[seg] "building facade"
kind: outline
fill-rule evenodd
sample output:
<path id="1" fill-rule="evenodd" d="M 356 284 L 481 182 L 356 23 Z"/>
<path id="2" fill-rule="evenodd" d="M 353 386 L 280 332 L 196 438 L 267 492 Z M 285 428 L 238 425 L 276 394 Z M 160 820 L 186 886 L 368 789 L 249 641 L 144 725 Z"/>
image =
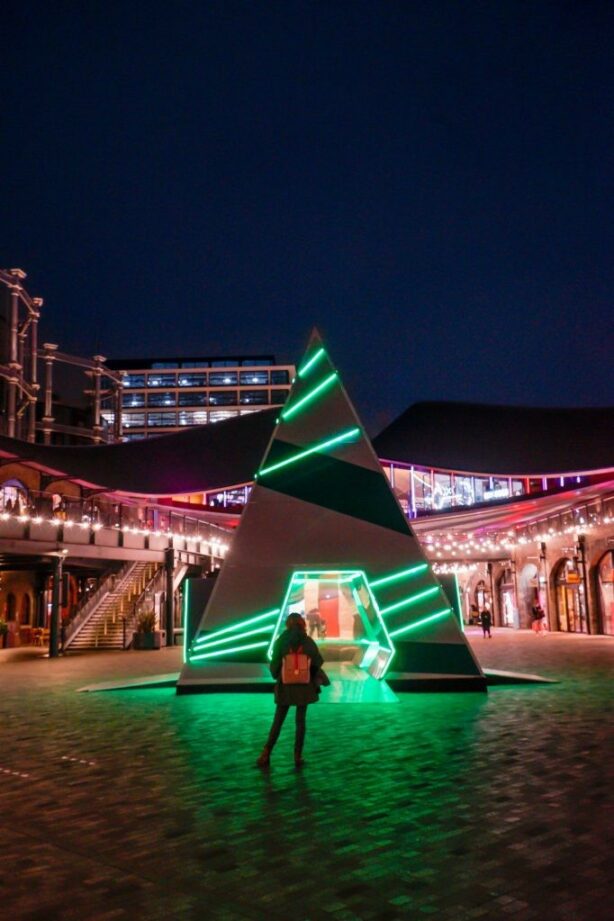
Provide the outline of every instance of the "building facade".
<path id="1" fill-rule="evenodd" d="M 272 355 L 218 357 L 133 359 L 108 361 L 108 367 L 121 376 L 123 386 L 122 409 L 122 427 L 124 440 L 135 440 L 178 431 L 186 427 L 210 424 L 284 404 L 295 372 L 294 365 L 277 363 Z M 115 409 L 111 404 L 103 407 L 103 417 L 111 426 L 115 422 Z"/>

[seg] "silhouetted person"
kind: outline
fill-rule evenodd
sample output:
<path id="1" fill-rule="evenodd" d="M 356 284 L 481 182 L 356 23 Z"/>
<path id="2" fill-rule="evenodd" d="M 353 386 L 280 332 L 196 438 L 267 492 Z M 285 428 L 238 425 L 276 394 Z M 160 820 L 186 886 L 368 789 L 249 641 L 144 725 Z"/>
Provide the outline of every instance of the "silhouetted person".
<path id="1" fill-rule="evenodd" d="M 491 631 L 492 620 L 490 611 L 486 608 L 482 610 L 480 616 L 480 620 L 483 632 L 484 639 L 488 634 L 488 638 L 492 638 Z"/>
<path id="2" fill-rule="evenodd" d="M 532 622 L 531 627 L 536 634 L 540 634 L 544 631 L 545 612 L 538 600 L 533 606 L 531 611 L 532 617 Z"/>
<path id="3" fill-rule="evenodd" d="M 296 706 L 296 724 L 294 754 L 295 767 L 300 767 L 302 763 L 302 756 L 306 727 L 306 711 L 309 704 L 317 702 L 320 688 L 316 685 L 315 678 L 322 664 L 323 659 L 314 640 L 307 635 L 305 621 L 298 612 L 287 616 L 284 632 L 280 634 L 274 645 L 270 668 L 272 676 L 276 679 L 275 692 L 276 711 L 268 738 L 263 750 L 257 761 L 259 767 L 268 767 L 271 753 L 276 743 L 290 707 Z"/>

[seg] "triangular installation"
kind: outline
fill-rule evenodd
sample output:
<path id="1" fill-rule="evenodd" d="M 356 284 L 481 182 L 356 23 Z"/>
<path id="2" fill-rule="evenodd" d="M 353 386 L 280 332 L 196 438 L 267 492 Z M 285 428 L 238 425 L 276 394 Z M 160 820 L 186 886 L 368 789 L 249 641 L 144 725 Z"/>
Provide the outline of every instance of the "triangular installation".
<path id="1" fill-rule="evenodd" d="M 379 680 L 384 678 L 394 689 L 440 687 L 485 690 L 485 681 L 446 596 L 389 485 L 368 438 L 318 333 L 314 331 L 262 462 L 234 539 L 189 648 L 178 685 L 178 691 L 267 688 L 271 681 L 267 665 L 270 648 L 288 613 L 298 611 L 306 617 L 308 629 L 323 651 L 325 661 Z"/>

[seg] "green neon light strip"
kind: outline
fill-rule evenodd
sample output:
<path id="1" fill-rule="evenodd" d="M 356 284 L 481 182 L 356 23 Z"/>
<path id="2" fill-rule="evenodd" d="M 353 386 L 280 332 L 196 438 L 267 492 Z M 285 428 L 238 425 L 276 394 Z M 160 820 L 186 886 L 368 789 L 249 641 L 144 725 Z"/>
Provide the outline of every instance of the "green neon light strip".
<path id="1" fill-rule="evenodd" d="M 431 615 L 413 624 L 397 629 L 389 634 L 391 638 L 393 638 L 418 628 L 428 623 L 442 618 L 449 615 L 451 612 L 451 608 L 446 608 Z"/>
<path id="2" fill-rule="evenodd" d="M 322 347 L 314 353 L 314 355 L 297 371 L 298 377 L 302 378 L 306 376 L 311 369 L 318 363 L 325 354 L 325 349 Z"/>
<path id="3" fill-rule="evenodd" d="M 255 628 L 255 629 L 243 632 L 238 635 L 233 635 L 210 642 L 205 642 L 197 648 L 198 652 L 214 647 L 241 640 L 247 637 L 263 633 L 271 632 L 274 628 L 273 624 Z"/>
<path id="4" fill-rule="evenodd" d="M 242 628 L 264 620 L 279 614 L 280 609 L 276 608 L 246 620 L 240 621 L 233 625 L 211 633 L 197 639 L 194 644 L 195 646 L 203 643 L 207 643 L 211 640 L 213 640 L 220 636 L 230 633 L 235 633 Z"/>
<path id="5" fill-rule="evenodd" d="M 458 576 L 455 572 L 454 577 L 454 582 L 456 598 L 458 609 L 459 627 L 460 625 L 461 632 L 465 633 L 463 616 L 462 605 L 459 588 Z"/>
<path id="6" fill-rule="evenodd" d="M 183 658 L 184 664 L 187 660 L 187 643 L 188 625 L 189 603 L 189 591 L 190 583 L 188 579 L 185 584 L 185 589 L 183 603 Z"/>
<path id="7" fill-rule="evenodd" d="M 221 649 L 216 651 L 205 653 L 200 653 L 191 657 L 189 662 L 226 655 L 262 647 L 269 646 L 268 641 L 264 641 L 236 647 L 232 647 L 228 649 Z"/>
<path id="8" fill-rule="evenodd" d="M 337 579 L 333 578 L 324 578 L 316 576 L 307 576 L 305 577 L 300 577 L 294 580 L 294 584 L 299 585 L 303 585 L 309 582 L 314 582 L 330 584 L 347 584 L 356 580 L 359 576 L 342 577 Z"/>
<path id="9" fill-rule="evenodd" d="M 334 371 L 318 385 L 311 390 L 295 403 L 291 405 L 288 409 L 284 409 L 281 414 L 282 419 L 286 420 L 292 417 L 301 409 L 310 403 L 320 394 L 331 386 L 338 379 L 338 373 Z"/>
<path id="10" fill-rule="evenodd" d="M 440 591 L 440 586 L 436 585 L 414 595 L 400 601 L 385 608 L 380 609 L 380 613 L 384 615 L 391 613 L 402 608 L 410 606 L 425 598 L 430 596 Z"/>
<path id="11" fill-rule="evenodd" d="M 393 574 L 370 582 L 370 587 L 373 588 L 398 581 L 407 578 L 409 578 L 428 569 L 428 563 L 422 563 L 407 569 Z"/>
<path id="12" fill-rule="evenodd" d="M 332 438 L 314 445 L 309 448 L 278 463 L 261 469 L 255 476 L 258 477 L 272 472 L 299 461 L 306 457 L 324 450 L 337 444 L 356 438 L 360 433 L 360 429 L 356 427 L 340 433 Z"/>

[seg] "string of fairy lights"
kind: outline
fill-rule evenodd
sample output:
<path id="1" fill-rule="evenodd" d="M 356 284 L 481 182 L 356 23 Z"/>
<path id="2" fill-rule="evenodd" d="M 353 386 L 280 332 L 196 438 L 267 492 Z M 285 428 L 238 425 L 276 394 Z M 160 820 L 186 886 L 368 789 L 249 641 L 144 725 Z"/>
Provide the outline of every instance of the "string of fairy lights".
<path id="1" fill-rule="evenodd" d="M 508 555 L 517 548 L 526 545 L 548 543 L 573 535 L 575 542 L 582 535 L 589 533 L 597 528 L 609 525 L 614 522 L 614 515 L 591 512 L 584 515 L 578 515 L 577 521 L 563 527 L 559 522 L 553 523 L 552 517 L 522 528 L 511 529 L 482 534 L 470 531 L 464 532 L 431 532 L 422 538 L 427 554 L 436 560 L 453 556 L 464 557 Z"/>
<path id="2" fill-rule="evenodd" d="M 209 555 L 222 559 L 228 550 L 228 545 L 217 538 L 211 538 L 200 535 L 191 535 L 166 529 L 153 529 L 128 525 L 121 526 L 115 525 L 108 528 L 109 530 L 120 531 L 125 534 L 139 535 L 146 537 L 166 538 L 172 540 L 194 540 L 201 543 L 201 552 L 208 551 Z M 78 522 L 71 519 L 65 519 L 57 516 L 49 517 L 39 515 L 19 514 L 13 514 L 5 511 L 0 514 L 0 521 L 14 521 L 25 525 L 30 523 L 37 525 L 45 524 L 66 530 L 98 532 L 106 526 L 101 523 L 85 520 Z"/>

